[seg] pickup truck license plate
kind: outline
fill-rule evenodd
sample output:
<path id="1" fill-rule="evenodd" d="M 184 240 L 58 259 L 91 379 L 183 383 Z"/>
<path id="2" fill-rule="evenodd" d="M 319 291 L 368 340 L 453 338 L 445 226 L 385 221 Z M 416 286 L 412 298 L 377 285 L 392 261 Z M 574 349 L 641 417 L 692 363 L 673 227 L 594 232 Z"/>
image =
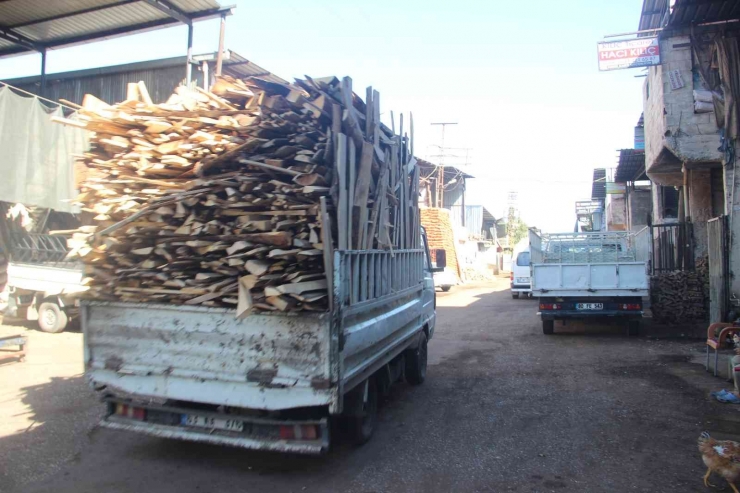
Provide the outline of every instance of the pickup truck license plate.
<path id="1" fill-rule="evenodd" d="M 183 414 L 181 420 L 183 425 L 203 428 L 242 432 L 244 427 L 244 425 L 242 421 L 228 419 L 224 419 L 188 414 Z"/>
<path id="2" fill-rule="evenodd" d="M 576 309 L 579 310 L 603 310 L 603 303 L 580 303 L 576 304 Z"/>

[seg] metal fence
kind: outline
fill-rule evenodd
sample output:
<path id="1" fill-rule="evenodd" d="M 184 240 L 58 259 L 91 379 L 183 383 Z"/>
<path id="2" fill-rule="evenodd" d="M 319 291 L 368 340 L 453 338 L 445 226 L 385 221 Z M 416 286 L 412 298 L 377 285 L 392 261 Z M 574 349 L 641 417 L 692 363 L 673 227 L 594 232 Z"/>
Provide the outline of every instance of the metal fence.
<path id="1" fill-rule="evenodd" d="M 691 222 L 682 222 L 678 223 L 650 225 L 650 230 L 653 246 L 651 264 L 653 273 L 671 271 L 690 271 L 694 269 L 694 247 L 693 226 Z"/>
<path id="2" fill-rule="evenodd" d="M 420 249 L 413 250 L 381 251 L 377 250 L 363 251 L 356 250 L 339 252 L 340 270 L 344 275 L 339 278 L 345 282 L 342 292 L 343 299 L 342 303 L 346 306 L 351 306 L 385 297 L 419 285 L 423 280 L 424 257 L 424 251 Z"/>
<path id="3" fill-rule="evenodd" d="M 55 235 L 27 233 L 17 238 L 9 246 L 12 261 L 20 263 L 64 263 L 68 262 L 67 257 L 69 250 L 67 246 L 67 236 Z"/>

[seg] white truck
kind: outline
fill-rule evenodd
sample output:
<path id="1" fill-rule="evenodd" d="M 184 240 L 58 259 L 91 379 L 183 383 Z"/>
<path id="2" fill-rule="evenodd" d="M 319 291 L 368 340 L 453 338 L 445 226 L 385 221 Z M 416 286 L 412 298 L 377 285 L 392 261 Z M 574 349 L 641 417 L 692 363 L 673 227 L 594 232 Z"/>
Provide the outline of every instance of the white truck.
<path id="1" fill-rule="evenodd" d="M 67 237 L 60 235 L 36 234 L 25 234 L 9 248 L 10 257 L 7 266 L 7 287 L 5 293 L 7 297 L 7 304 L 3 309 L 4 317 L 38 322 L 39 330 L 52 333 L 62 332 L 73 318 L 77 316 L 78 298 L 88 288 L 82 283 L 83 277 L 82 265 L 78 262 L 67 260 L 68 249 L 66 245 Z"/>
<path id="2" fill-rule="evenodd" d="M 427 344 L 435 329 L 435 296 L 432 272 L 445 267 L 439 263 L 433 270 L 425 238 L 420 249 L 397 251 L 333 250 L 329 269 L 330 309 L 325 313 L 256 313 L 237 320 L 234 309 L 116 302 L 82 302 L 81 313 L 84 337 L 84 357 L 87 377 L 108 407 L 102 427 L 134 431 L 156 436 L 266 450 L 313 454 L 325 452 L 330 444 L 330 419 L 341 416 L 348 423 L 353 438 L 360 443 L 369 440 L 375 427 L 378 399 L 394 382 L 404 377 L 410 384 L 420 385 L 426 378 Z"/>
<path id="3" fill-rule="evenodd" d="M 627 322 L 630 335 L 637 335 L 643 312 L 643 298 L 648 297 L 649 287 L 648 263 L 649 255 L 649 229 L 645 228 L 637 234 L 618 232 L 540 234 L 533 230 L 529 232 L 532 290 L 533 296 L 539 297 L 539 310 L 544 334 L 553 334 L 555 320 L 605 318 L 618 318 Z"/>

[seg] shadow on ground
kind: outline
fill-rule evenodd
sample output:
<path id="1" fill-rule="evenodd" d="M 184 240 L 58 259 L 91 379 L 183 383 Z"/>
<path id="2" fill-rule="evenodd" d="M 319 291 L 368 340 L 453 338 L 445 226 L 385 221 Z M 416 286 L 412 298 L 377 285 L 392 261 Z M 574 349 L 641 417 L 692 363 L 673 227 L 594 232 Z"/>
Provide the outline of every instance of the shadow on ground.
<path id="1" fill-rule="evenodd" d="M 0 439 L 0 474 L 8 491 L 63 493 L 152 491 L 176 493 L 203 491 L 316 492 L 392 492 L 505 491 L 528 492 L 560 491 L 641 492 L 705 491 L 701 479 L 704 470 L 696 448 L 696 438 L 704 428 L 721 438 L 740 439 L 737 408 L 710 401 L 708 392 L 725 383 L 708 375 L 695 359 L 704 350 L 700 343 L 627 337 L 622 327 L 569 324 L 551 336 L 542 335 L 535 300 L 513 300 L 501 282 L 495 285 L 455 289 L 438 297 L 438 329 L 430 344 L 430 365 L 427 382 L 418 388 L 402 384 L 395 386 L 381 411 L 379 427 L 374 439 L 360 449 L 343 442 L 322 458 L 282 455 L 161 439 L 94 428 L 103 405 L 94 402 L 82 378 L 54 379 L 46 384 L 24 388 L 22 400 L 36 424 L 28 430 Z M 9 471 L 6 460 L 13 453 L 20 457 Z"/>

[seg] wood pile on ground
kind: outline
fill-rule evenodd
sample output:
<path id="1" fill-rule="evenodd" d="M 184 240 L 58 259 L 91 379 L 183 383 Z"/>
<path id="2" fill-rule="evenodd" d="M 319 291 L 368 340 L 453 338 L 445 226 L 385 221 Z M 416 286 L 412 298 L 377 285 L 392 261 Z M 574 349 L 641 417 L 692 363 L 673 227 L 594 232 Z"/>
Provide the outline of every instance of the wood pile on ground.
<path id="1" fill-rule="evenodd" d="M 82 127 L 91 131 L 91 149 L 79 159 L 89 172 L 76 202 L 95 215 L 97 231 L 76 233 L 70 245 L 83 260 L 90 294 L 93 299 L 235 307 L 239 317 L 251 311 L 325 311 L 332 299 L 332 250 L 399 250 L 419 247 L 418 172 L 413 156 L 412 137 L 404 134 L 402 114 L 398 133 L 380 122 L 380 94 L 368 87 L 365 101 L 353 93 L 351 78 L 307 78 L 289 86 L 254 78 L 243 80 L 220 77 L 210 91 L 180 86 L 165 104 L 154 105 L 143 83 L 129 85 L 127 100 L 114 106 L 87 95 L 76 120 L 58 119 L 60 123 Z"/>
<path id="2" fill-rule="evenodd" d="M 663 323 L 679 323 L 689 321 L 704 321 L 708 319 L 709 299 L 709 286 L 708 259 L 702 258 L 697 260 L 693 271 L 676 271 L 655 273 L 651 278 L 651 308 L 655 321 Z"/>

